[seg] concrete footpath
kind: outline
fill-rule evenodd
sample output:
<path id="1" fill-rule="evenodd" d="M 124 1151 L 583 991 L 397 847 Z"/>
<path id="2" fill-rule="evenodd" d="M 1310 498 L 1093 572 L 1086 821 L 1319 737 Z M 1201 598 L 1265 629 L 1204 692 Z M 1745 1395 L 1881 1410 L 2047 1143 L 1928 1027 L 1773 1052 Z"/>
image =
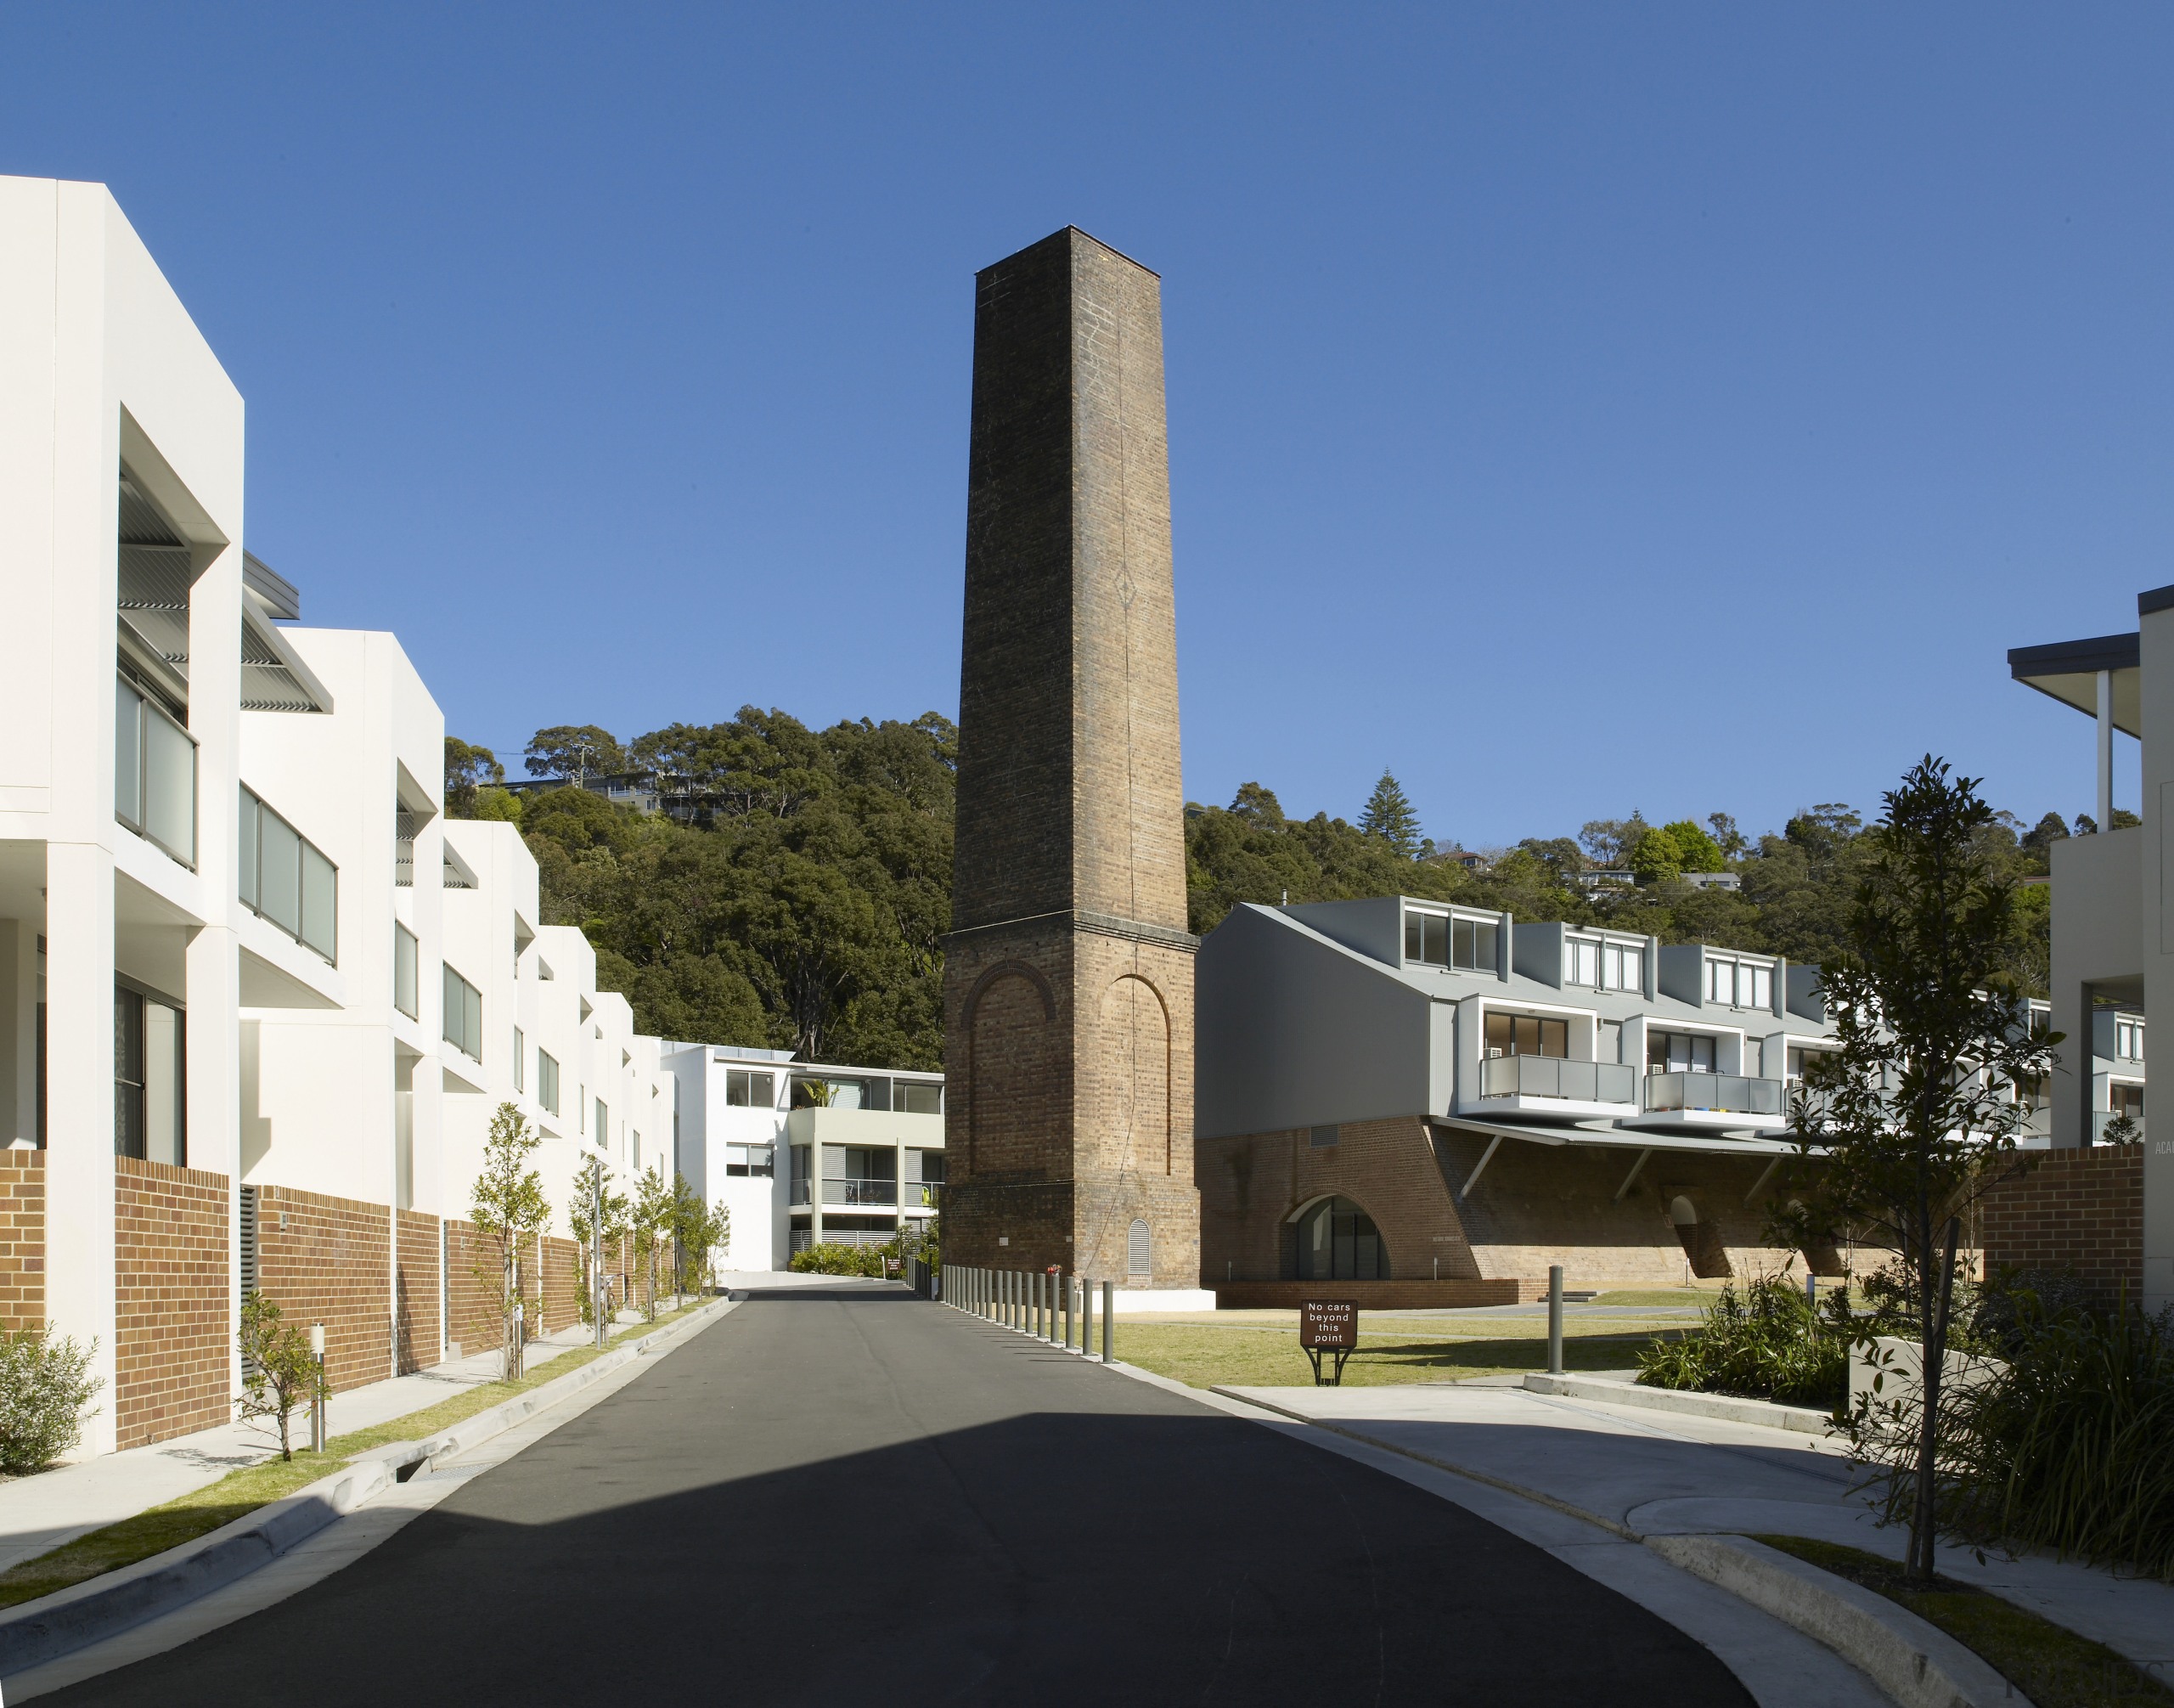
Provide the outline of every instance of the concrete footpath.
<path id="1" fill-rule="evenodd" d="M 128 1451 L 61 1465 L 42 1473 L 0 1481 L 0 1570 L 5 1570 L 83 1535 L 205 1486 L 231 1473 L 277 1456 L 276 1425 L 265 1421 L 228 1423 Z M 328 1402 L 329 1430 L 333 1436 L 371 1427 L 431 1407 L 456 1395 L 498 1379 L 500 1356 L 496 1349 L 335 1395 Z M 532 1343 L 526 1359 L 528 1373 L 545 1373 L 560 1354 L 591 1344 L 593 1330 L 577 1325 Z M 290 1427 L 298 1446 L 308 1443 L 307 1411 L 296 1413 Z M 640 1322 L 639 1313 L 628 1311 L 617 1319 L 622 1327 Z"/>
<path id="2" fill-rule="evenodd" d="M 1499 1386 L 1451 1384 L 1344 1388 L 1228 1388 L 1219 1393 L 1539 1502 L 1630 1539 L 1777 1534 L 1837 1542 L 1900 1560 L 1905 1533 L 1878 1526 L 1863 1500 L 1850 1494 L 1856 1476 L 1841 1444 L 1782 1429 Z M 1939 1552 L 1942 1574 L 1985 1588 L 2117 1651 L 2165 1678 L 2174 1677 L 2174 1587 L 2035 1555 L 2010 1560 L 1949 1545 Z"/>

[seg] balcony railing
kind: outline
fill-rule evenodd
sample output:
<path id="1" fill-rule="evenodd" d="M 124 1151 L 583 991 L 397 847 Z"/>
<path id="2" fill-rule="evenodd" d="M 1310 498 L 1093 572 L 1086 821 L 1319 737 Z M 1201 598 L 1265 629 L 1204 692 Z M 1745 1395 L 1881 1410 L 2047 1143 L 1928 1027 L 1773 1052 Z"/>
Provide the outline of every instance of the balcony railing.
<path id="1" fill-rule="evenodd" d="M 1492 1057 L 1482 1063 L 1481 1095 L 1483 1098 L 1535 1096 L 1579 1101 L 1629 1104 L 1636 1102 L 1636 1071 L 1627 1065 L 1538 1056 L 1513 1055 Z"/>
<path id="2" fill-rule="evenodd" d="M 822 1202 L 826 1205 L 860 1205 L 894 1207 L 898 1201 L 898 1189 L 894 1181 L 875 1179 L 845 1180 L 825 1179 Z"/>
<path id="3" fill-rule="evenodd" d="M 196 861 L 197 744 L 183 726 L 125 678 L 116 678 L 115 815 L 118 820 L 193 871 Z"/>
<path id="4" fill-rule="evenodd" d="M 1779 1080 L 1714 1074 L 1678 1072 L 1648 1074 L 1645 1080 L 1644 1107 L 1648 1113 L 1709 1113 L 1779 1117 L 1784 1113 L 1784 1086 Z"/>
<path id="5" fill-rule="evenodd" d="M 2119 1118 L 2119 1112 L 2108 1109 L 2091 1111 L 2088 1118 L 2091 1142 L 2097 1145 L 2123 1142 L 2119 1131 L 2112 1140 L 2107 1137 L 2106 1129 Z M 2146 1129 L 2145 1119 L 2141 1113 L 2127 1117 L 2135 1130 L 2128 1142 L 2143 1143 Z"/>
<path id="6" fill-rule="evenodd" d="M 939 1196 L 942 1184 L 935 1182 L 908 1182 L 904 1188 L 906 1208 L 940 1209 Z"/>
<path id="7" fill-rule="evenodd" d="M 811 1189 L 809 1181 L 804 1178 L 792 1180 L 790 1186 L 789 1202 L 791 1205 L 805 1205 L 811 1203 Z"/>

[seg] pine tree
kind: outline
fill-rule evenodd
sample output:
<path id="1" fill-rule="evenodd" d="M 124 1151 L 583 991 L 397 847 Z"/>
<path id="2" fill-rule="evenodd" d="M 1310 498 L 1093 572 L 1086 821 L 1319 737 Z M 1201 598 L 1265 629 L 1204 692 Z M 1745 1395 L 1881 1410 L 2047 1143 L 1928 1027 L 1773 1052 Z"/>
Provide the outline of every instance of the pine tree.
<path id="1" fill-rule="evenodd" d="M 1421 843 L 1419 820 L 1397 780 L 1386 768 L 1367 801 L 1360 820 L 1360 829 L 1367 834 L 1381 837 L 1405 859 L 1417 858 Z"/>

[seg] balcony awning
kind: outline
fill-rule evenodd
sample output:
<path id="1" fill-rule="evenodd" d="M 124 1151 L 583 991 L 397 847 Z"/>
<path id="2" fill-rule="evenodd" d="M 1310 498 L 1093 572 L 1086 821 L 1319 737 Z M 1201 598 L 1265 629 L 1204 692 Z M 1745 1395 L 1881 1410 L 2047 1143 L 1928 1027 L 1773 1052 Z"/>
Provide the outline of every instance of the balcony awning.
<path id="1" fill-rule="evenodd" d="M 1441 1129 L 1466 1131 L 1493 1138 L 1508 1138 L 1548 1147 L 1586 1146 L 1659 1151 L 1769 1156 L 1797 1154 L 1798 1146 L 1792 1138 L 1769 1135 L 1742 1137 L 1670 1133 L 1591 1124 L 1547 1125 L 1490 1122 L 1458 1116 L 1428 1118 L 1432 1125 Z"/>
<path id="2" fill-rule="evenodd" d="M 2135 632 L 2011 650 L 2008 654 L 2012 678 L 2095 719 L 2098 713 L 2098 676 L 2101 671 L 2111 674 L 2112 720 L 2115 728 L 2132 736 L 2141 737 L 2140 679 L 2140 634 Z"/>

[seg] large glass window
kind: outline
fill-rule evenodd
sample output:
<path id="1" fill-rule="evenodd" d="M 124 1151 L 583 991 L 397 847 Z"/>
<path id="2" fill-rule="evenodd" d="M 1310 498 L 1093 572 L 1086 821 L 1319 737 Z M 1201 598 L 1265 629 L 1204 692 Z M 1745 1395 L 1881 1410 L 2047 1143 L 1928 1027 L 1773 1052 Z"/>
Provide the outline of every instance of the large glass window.
<path id="1" fill-rule="evenodd" d="M 115 999 L 115 1154 L 177 1166 L 186 1164 L 185 1019 L 180 1008 L 126 987 L 116 987 Z"/>
<path id="2" fill-rule="evenodd" d="M 1564 965 L 1565 984 L 1576 986 L 1597 988 L 1601 983 L 1602 944 L 1595 941 L 1571 939 L 1565 941 Z"/>
<path id="3" fill-rule="evenodd" d="M 243 905 L 336 965 L 337 936 L 337 871 L 332 862 L 250 789 L 240 790 L 239 895 Z"/>
<path id="4" fill-rule="evenodd" d="M 1746 962 L 1709 958 L 1707 961 L 1707 1001 L 1723 1006 L 1771 1009 L 1771 967 Z"/>
<path id="5" fill-rule="evenodd" d="M 443 1022 L 442 1029 L 443 1039 L 477 1062 L 482 1060 L 482 996 L 480 991 L 448 964 L 443 967 Z"/>
<path id="6" fill-rule="evenodd" d="M 2139 1019 L 2117 1018 L 2115 1024 L 2116 1057 L 2126 1059 L 2139 1061 L 2144 1060 L 2144 1023 Z"/>
<path id="7" fill-rule="evenodd" d="M 1607 989 L 1640 992 L 1643 988 L 1643 950 L 1609 942 L 1605 945 L 1602 958 L 1602 986 Z"/>
<path id="8" fill-rule="evenodd" d="M 603 1099 L 596 1098 L 594 1104 L 594 1125 L 592 1136 L 594 1142 L 600 1148 L 608 1148 L 610 1132 L 608 1107 Z M 639 1158 L 634 1165 L 639 1169 Z"/>
<path id="9" fill-rule="evenodd" d="M 775 1108 L 775 1076 L 772 1072 L 735 1068 L 727 1070 L 727 1104 L 730 1107 Z"/>
<path id="10" fill-rule="evenodd" d="M 1484 1020 L 1485 1053 L 1490 1057 L 1518 1055 L 1568 1057 L 1568 1023 L 1564 1019 L 1489 1012 Z"/>
<path id="11" fill-rule="evenodd" d="M 1497 971 L 1498 924 L 1407 909 L 1405 918 L 1406 961 L 1463 970 L 1492 972 Z"/>
<path id="12" fill-rule="evenodd" d="M 1648 1065 L 1651 1072 L 1693 1073 L 1711 1074 L 1716 1072 L 1716 1040 L 1713 1036 L 1648 1031 Z"/>
<path id="13" fill-rule="evenodd" d="M 774 1147 L 767 1145 L 727 1145 L 725 1173 L 729 1176 L 753 1176 L 771 1177 L 774 1173 Z"/>
<path id="14" fill-rule="evenodd" d="M 1375 1223 L 1360 1206 L 1345 1198 L 1331 1198 L 1303 1215 L 1298 1223 L 1297 1278 L 1303 1280 L 1385 1279 L 1391 1277 L 1388 1254 Z"/>

